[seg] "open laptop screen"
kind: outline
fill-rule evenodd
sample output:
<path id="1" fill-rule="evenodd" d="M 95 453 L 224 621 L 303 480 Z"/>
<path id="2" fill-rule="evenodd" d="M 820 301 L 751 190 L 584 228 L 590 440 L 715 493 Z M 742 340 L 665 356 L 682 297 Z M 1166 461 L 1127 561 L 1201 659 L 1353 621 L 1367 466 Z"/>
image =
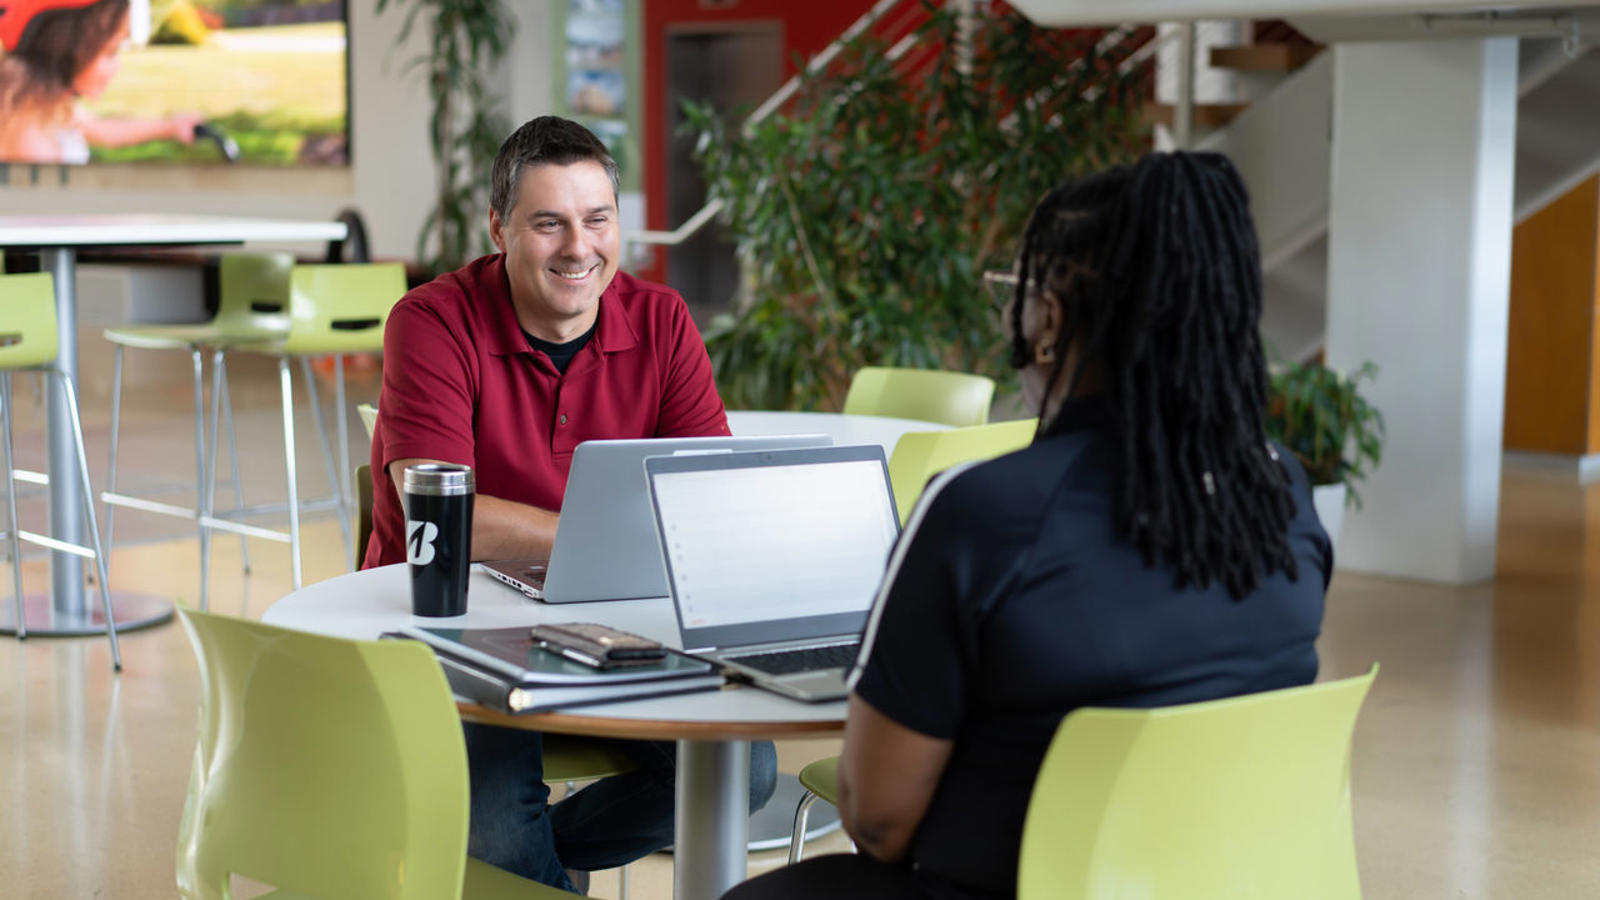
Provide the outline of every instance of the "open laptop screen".
<path id="1" fill-rule="evenodd" d="M 671 587 L 686 648 L 720 647 L 850 633 L 861 629 L 881 579 L 898 527 L 881 448 L 873 446 L 731 454 L 718 457 L 649 459 L 647 465 Z"/>

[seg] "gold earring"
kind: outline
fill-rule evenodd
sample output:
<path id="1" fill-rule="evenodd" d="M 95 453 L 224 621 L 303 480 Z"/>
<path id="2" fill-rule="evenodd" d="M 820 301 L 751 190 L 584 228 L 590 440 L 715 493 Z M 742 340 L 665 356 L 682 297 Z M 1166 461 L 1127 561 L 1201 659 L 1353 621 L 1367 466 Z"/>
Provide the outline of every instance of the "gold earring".
<path id="1" fill-rule="evenodd" d="M 1055 348 L 1053 344 L 1045 341 L 1041 341 L 1036 345 L 1035 361 L 1039 364 L 1045 365 L 1052 364 L 1055 360 Z"/>

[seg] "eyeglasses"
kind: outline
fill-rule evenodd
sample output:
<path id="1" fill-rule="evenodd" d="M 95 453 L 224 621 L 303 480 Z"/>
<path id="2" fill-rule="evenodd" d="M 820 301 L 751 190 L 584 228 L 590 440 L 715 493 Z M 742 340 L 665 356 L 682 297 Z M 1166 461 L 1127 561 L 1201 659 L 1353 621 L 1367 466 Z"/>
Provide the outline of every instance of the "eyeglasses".
<path id="1" fill-rule="evenodd" d="M 1015 296 L 1018 274 L 1009 270 L 987 270 L 982 273 L 982 280 L 990 296 L 990 308 L 997 324 L 1003 320 L 1006 308 Z"/>

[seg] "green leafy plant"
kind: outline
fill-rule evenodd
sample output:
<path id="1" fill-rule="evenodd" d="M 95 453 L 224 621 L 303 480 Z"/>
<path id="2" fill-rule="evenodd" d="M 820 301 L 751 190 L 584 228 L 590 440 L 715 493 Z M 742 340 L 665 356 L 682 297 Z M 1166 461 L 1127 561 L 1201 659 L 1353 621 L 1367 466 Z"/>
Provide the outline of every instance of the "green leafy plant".
<path id="1" fill-rule="evenodd" d="M 1143 146 L 1137 104 L 1144 76 L 1124 73 L 1116 65 L 1143 36 L 1043 30 L 1013 12 L 987 14 L 968 35 L 955 13 L 926 5 L 927 21 L 920 29 L 923 57 L 897 62 L 870 29 L 848 43 L 831 66 L 807 76 L 790 110 L 749 127 L 729 127 L 708 106 L 685 105 L 710 196 L 719 198 L 750 288 L 733 313 L 717 318 L 706 333 L 723 398 L 735 408 L 839 408 L 852 373 L 864 365 L 933 367 L 983 373 L 1010 381 L 1000 326 L 981 276 L 985 269 L 1010 267 L 1016 242 L 1033 205 L 1062 180 L 1132 158 Z"/>
<path id="2" fill-rule="evenodd" d="M 1267 435 L 1289 449 L 1300 461 L 1313 485 L 1344 483 L 1347 488 L 1347 504 L 1359 508 L 1362 503 L 1354 485 L 1380 463 L 1384 428 L 1381 413 L 1366 402 L 1359 392 L 1359 382 L 1377 378 L 1378 367 L 1369 361 L 1349 376 L 1318 363 L 1276 365 L 1271 375 L 1266 423 Z"/>
<path id="3" fill-rule="evenodd" d="M 422 265 L 436 273 L 453 269 L 490 248 L 485 211 L 488 207 L 488 173 L 500 144 L 510 129 L 507 120 L 498 112 L 499 100 L 489 88 L 488 75 L 505 55 L 515 24 L 498 0 L 377 0 L 380 14 L 392 4 L 405 7 L 405 15 L 397 43 L 404 44 L 421 18 L 428 25 L 431 41 L 429 50 L 410 59 L 406 70 L 423 72 L 433 104 L 428 135 L 437 170 L 437 196 L 418 236 L 417 256 Z"/>

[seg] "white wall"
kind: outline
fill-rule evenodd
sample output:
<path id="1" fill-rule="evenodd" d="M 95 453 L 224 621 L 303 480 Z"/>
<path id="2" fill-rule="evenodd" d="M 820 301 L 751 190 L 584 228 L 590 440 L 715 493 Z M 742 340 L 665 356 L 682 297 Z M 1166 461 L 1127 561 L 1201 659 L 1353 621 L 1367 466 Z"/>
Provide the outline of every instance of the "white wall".
<path id="1" fill-rule="evenodd" d="M 61 167 L 41 167 L 38 186 L 30 183 L 30 167 L 11 166 L 9 184 L 0 185 L 0 211 L 14 213 L 179 212 L 290 218 L 331 219 L 342 207 L 353 206 L 364 215 L 374 255 L 410 257 L 436 183 L 427 140 L 428 94 L 415 73 L 404 74 L 406 61 L 427 43 L 420 27 L 402 48 L 394 47 L 404 10 L 403 0 L 378 16 L 375 0 L 350 0 L 352 165 L 347 168 L 280 170 L 256 167 L 129 165 L 65 168 L 67 184 L 60 184 Z M 547 5 L 515 1 L 507 4 L 521 21 L 500 90 L 515 124 L 550 107 L 550 66 L 545 52 Z M 300 246 L 301 252 L 320 252 L 320 247 Z"/>

